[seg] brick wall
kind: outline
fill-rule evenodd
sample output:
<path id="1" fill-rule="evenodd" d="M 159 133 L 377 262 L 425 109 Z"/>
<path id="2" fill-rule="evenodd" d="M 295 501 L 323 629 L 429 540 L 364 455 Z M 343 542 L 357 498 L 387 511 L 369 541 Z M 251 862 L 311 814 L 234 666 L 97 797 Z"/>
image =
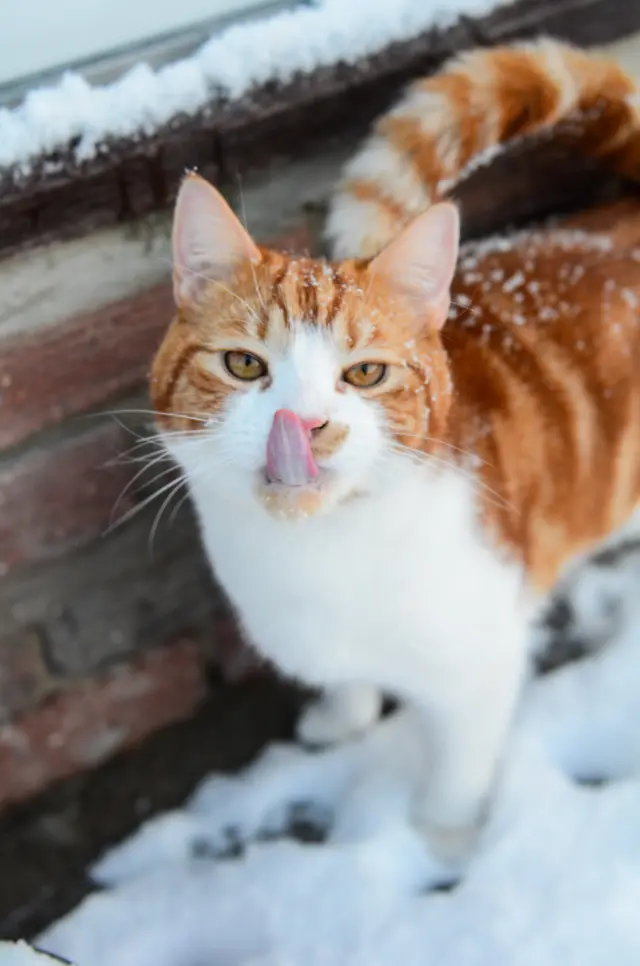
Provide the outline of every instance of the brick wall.
<path id="1" fill-rule="evenodd" d="M 151 428 L 145 382 L 150 360 L 172 313 L 167 244 L 168 217 L 125 230 L 111 230 L 25 252 L 0 263 L 0 741 L 0 807 L 38 792 L 55 779 L 94 765 L 157 728 L 192 713 L 205 694 L 208 665 L 218 663 L 231 678 L 253 666 L 251 656 L 238 644 L 234 625 L 207 569 L 188 502 L 173 518 L 170 507 L 157 528 L 153 525 L 162 501 L 143 506 L 153 491 L 153 471 L 139 473 L 142 464 L 129 458 L 131 450 Z M 288 206 L 286 235 L 275 237 L 269 230 L 271 204 L 275 229 L 280 211 L 276 178 L 265 210 L 261 185 L 246 185 L 247 198 L 260 226 L 260 239 L 290 249 L 307 250 L 312 243 L 310 206 Z"/>

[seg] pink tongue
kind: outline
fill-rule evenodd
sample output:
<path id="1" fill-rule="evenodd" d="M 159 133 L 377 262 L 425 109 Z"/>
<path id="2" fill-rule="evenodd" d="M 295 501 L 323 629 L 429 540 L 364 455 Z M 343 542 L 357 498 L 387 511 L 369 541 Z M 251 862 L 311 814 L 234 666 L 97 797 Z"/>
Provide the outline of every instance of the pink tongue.
<path id="1" fill-rule="evenodd" d="M 272 426 L 267 443 L 267 474 L 270 482 L 279 482 L 289 486 L 301 486 L 310 482 L 318 476 L 319 471 L 311 451 L 309 433 L 302 421 L 294 412 L 282 409 L 275 413 Z"/>

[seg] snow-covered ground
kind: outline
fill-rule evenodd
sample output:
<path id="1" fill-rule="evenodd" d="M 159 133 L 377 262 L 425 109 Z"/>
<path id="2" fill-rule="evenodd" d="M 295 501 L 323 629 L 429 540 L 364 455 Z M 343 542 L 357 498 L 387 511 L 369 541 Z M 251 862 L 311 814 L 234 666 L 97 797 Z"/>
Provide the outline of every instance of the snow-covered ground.
<path id="1" fill-rule="evenodd" d="M 407 819 L 409 799 L 423 765 L 421 744 L 409 712 L 395 713 L 360 740 L 336 749 L 312 754 L 293 746 L 275 746 L 237 778 L 211 776 L 182 809 L 153 820 L 96 864 L 93 876 L 103 887 L 40 938 L 39 945 L 85 966 L 459 966 L 639 966 L 640 954 L 640 634 L 636 628 L 596 658 L 563 669 L 532 684 L 517 723 L 498 799 L 479 851 L 461 884 L 452 891 L 429 891 L 435 872 Z M 293 818 L 327 830 L 325 844 L 307 844 L 276 836 Z"/>
<path id="2" fill-rule="evenodd" d="M 77 73 L 69 72 L 57 85 L 31 91 L 22 105 L 13 109 L 0 109 L 0 169 L 19 165 L 26 173 L 36 158 L 67 147 L 76 139 L 74 150 L 78 161 L 92 158 L 107 139 L 150 134 L 179 114 L 194 114 L 217 97 L 239 98 L 253 87 L 270 80 L 286 82 L 298 72 L 340 62 L 351 63 L 364 56 L 374 54 L 391 43 L 410 39 L 428 28 L 456 23 L 460 15 L 480 16 L 511 0 L 347 0 L 314 0 L 307 5 L 263 19 L 236 25 L 216 35 L 192 56 L 155 71 L 142 62 L 112 84 L 94 88 Z M 57 162 L 49 161 L 52 170 Z"/>

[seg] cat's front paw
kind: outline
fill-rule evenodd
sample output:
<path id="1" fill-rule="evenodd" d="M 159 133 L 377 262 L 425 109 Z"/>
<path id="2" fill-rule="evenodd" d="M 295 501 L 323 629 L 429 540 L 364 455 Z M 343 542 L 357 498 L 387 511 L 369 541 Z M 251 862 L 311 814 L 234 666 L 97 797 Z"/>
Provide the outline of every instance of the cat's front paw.
<path id="1" fill-rule="evenodd" d="M 370 720 L 358 722 L 339 714 L 322 699 L 318 699 L 310 704 L 303 712 L 297 724 L 296 731 L 298 740 L 304 745 L 318 747 L 341 743 L 362 733 L 371 724 Z"/>
<path id="2" fill-rule="evenodd" d="M 359 736 L 375 723 L 379 715 L 381 706 L 381 697 L 375 688 L 363 685 L 344 686 L 328 691 L 305 708 L 298 722 L 296 731 L 298 740 L 305 745 L 314 746 L 323 746 L 341 743 L 352 738 Z"/>
<path id="3" fill-rule="evenodd" d="M 420 834 L 433 858 L 455 874 L 462 872 L 472 858 L 477 846 L 488 817 L 488 803 L 484 802 L 480 805 L 457 810 L 453 814 L 449 808 L 446 812 L 439 808 L 435 810 L 429 798 L 419 797 L 414 802 L 412 813 L 412 824 Z"/>

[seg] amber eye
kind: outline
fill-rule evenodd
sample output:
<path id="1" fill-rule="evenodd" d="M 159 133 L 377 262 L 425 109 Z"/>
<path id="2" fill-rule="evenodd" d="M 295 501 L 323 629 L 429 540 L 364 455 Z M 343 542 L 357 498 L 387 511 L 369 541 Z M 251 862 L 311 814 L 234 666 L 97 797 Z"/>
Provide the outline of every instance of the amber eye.
<path id="1" fill-rule="evenodd" d="M 343 374 L 343 380 L 349 384 L 357 388 L 370 388 L 381 383 L 385 377 L 387 372 L 387 366 L 381 363 L 369 362 L 364 362 L 355 365 L 346 370 Z"/>
<path id="2" fill-rule="evenodd" d="M 240 351 L 230 351 L 225 353 L 223 358 L 225 366 L 229 373 L 239 380 L 246 381 L 254 381 L 264 376 L 267 372 L 267 366 L 261 359 L 251 353 Z"/>

